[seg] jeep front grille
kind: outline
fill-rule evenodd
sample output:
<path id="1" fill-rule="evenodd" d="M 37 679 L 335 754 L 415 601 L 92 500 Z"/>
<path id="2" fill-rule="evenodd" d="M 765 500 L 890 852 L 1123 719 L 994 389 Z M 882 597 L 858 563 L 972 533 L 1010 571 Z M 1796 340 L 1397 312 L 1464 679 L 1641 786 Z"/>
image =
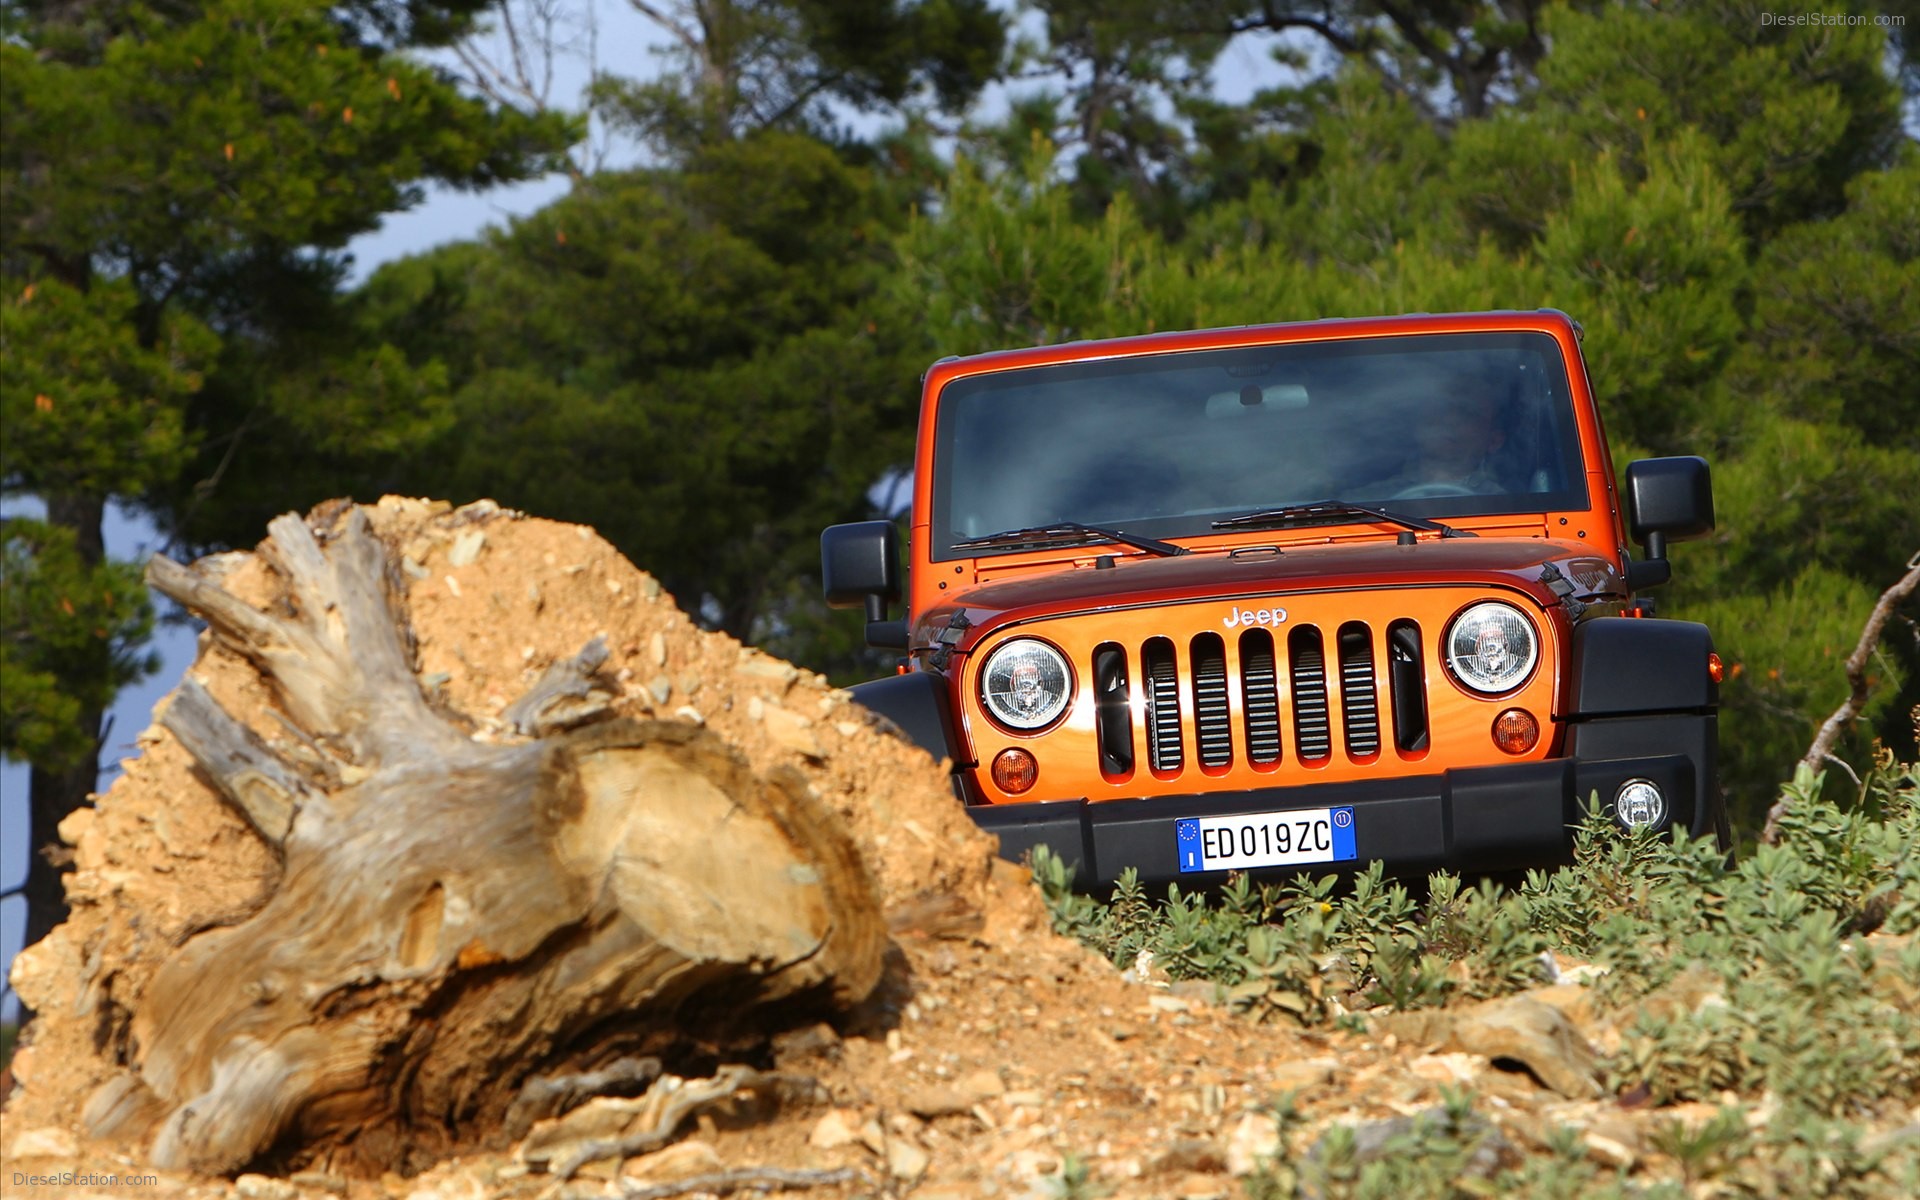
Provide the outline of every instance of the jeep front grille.
<path id="1" fill-rule="evenodd" d="M 1172 642 L 1164 638 L 1155 638 L 1143 648 L 1146 701 L 1147 738 L 1152 769 L 1161 772 L 1178 772 L 1183 764 L 1183 743 L 1178 694 L 1178 675 Z"/>
<path id="2" fill-rule="evenodd" d="M 1278 684 L 1272 635 L 1265 630 L 1252 630 L 1243 635 L 1240 641 L 1241 680 L 1248 760 L 1257 765 L 1270 765 L 1280 761 L 1282 749 Z"/>
<path id="3" fill-rule="evenodd" d="M 1224 644 L 1219 635 L 1209 633 L 1196 637 L 1191 644 L 1191 678 L 1193 683 L 1197 752 L 1202 768 L 1225 768 L 1232 760 L 1231 718 Z"/>
<path id="4" fill-rule="evenodd" d="M 1093 661 L 1093 679 L 1102 773 L 1109 777 L 1124 775 L 1133 768 L 1134 754 L 1126 651 L 1116 643 L 1104 643 L 1096 649 Z"/>
<path id="5" fill-rule="evenodd" d="M 1266 629 L 1249 630 L 1231 643 L 1214 633 L 1198 634 L 1184 648 L 1168 637 L 1149 638 L 1139 649 L 1141 722 L 1149 765 L 1157 775 L 1177 775 L 1186 768 L 1186 743 L 1192 739 L 1199 768 L 1214 773 L 1234 765 L 1237 740 L 1246 764 L 1272 770 L 1287 757 L 1283 711 L 1289 711 L 1295 763 L 1308 768 L 1331 760 L 1338 746 L 1353 763 L 1373 762 L 1383 743 L 1383 708 L 1391 717 L 1394 745 L 1404 752 L 1424 751 L 1429 740 L 1420 626 L 1410 619 L 1397 619 L 1382 631 L 1362 621 L 1349 621 L 1332 630 L 1333 660 L 1330 678 L 1326 633 L 1311 624 L 1294 625 L 1281 638 Z M 1109 779 L 1124 775 L 1133 768 L 1134 713 L 1129 703 L 1129 648 L 1107 641 L 1094 650 L 1091 675 L 1101 770 Z M 1179 655 L 1185 652 L 1190 691 L 1182 704 Z M 1385 656 L 1387 696 L 1382 697 L 1375 666 Z M 1234 737 L 1236 706 L 1243 737 Z"/>
<path id="6" fill-rule="evenodd" d="M 1289 638 L 1296 746 L 1300 759 L 1307 764 L 1327 760 L 1331 750 L 1330 720 L 1322 638 L 1319 629 L 1308 626 L 1294 629 Z"/>
<path id="7" fill-rule="evenodd" d="M 1341 626 L 1338 636 L 1341 698 L 1347 751 L 1350 758 L 1359 759 L 1377 755 L 1380 745 L 1379 703 L 1375 684 L 1371 632 L 1364 623 L 1349 622 Z"/>
<path id="8" fill-rule="evenodd" d="M 1420 629 L 1416 622 L 1400 618 L 1388 625 L 1388 668 L 1396 747 L 1403 751 L 1421 751 L 1427 749 L 1429 738 L 1429 722 L 1423 676 Z"/>

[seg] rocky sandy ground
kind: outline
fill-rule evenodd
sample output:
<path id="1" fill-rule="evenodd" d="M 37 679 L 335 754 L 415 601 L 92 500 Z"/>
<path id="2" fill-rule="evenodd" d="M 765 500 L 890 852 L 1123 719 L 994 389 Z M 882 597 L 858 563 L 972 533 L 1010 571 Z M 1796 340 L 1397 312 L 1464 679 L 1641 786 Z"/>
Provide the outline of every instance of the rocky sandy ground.
<path id="1" fill-rule="evenodd" d="M 664 1149 L 589 1163 L 568 1181 L 537 1169 L 553 1147 L 649 1124 L 671 1085 L 657 1084 L 648 1100 L 597 1100 L 513 1145 L 450 1160 L 416 1176 L 338 1177 L 321 1161 L 285 1177 L 197 1178 L 149 1171 L 140 1146 L 88 1143 L 81 1110 L 114 1068 L 97 1057 L 102 1024 L 122 1019 L 164 953 L 193 930 L 256 904 L 270 874 L 269 853 L 196 775 L 173 737 L 156 726 L 114 787 L 61 828 L 75 855 L 72 921 L 16 961 L 12 984 L 44 1017 L 16 1058 L 4 1115 L 4 1191 L 11 1196 L 146 1195 L 263 1200 L 340 1194 L 356 1200 L 666 1194 L 696 1179 L 767 1168 L 803 1173 L 811 1196 L 1049 1196 L 1066 1194 L 1070 1169 L 1113 1197 L 1235 1196 L 1281 1140 L 1267 1106 L 1290 1091 L 1303 1120 L 1287 1132 L 1288 1152 L 1302 1156 L 1336 1122 L 1363 1127 L 1362 1147 L 1443 1102 L 1443 1090 L 1469 1086 L 1497 1132 L 1485 1166 L 1542 1148 L 1565 1125 L 1595 1162 L 1644 1178 L 1676 1178 L 1653 1136 L 1667 1123 L 1705 1121 L 1714 1105 L 1649 1110 L 1600 1093 L 1595 1062 L 1619 1037 L 1607 1014 L 1593 1011 L 1578 964 L 1559 964 L 1561 985 L 1456 1013 L 1372 1018 L 1365 1033 L 1258 1025 L 1228 1013 L 1203 985 L 1168 985 L 1150 967 L 1124 973 L 1049 930 L 1037 892 L 1021 871 L 994 859 L 926 756 L 877 729 L 821 679 L 693 626 L 658 587 L 590 531 L 500 511 L 388 499 L 374 510 L 376 527 L 400 553 L 424 680 L 474 719 L 476 738 L 507 736 L 496 715 L 550 663 L 605 635 L 625 711 L 707 723 L 762 769 L 793 765 L 850 825 L 882 883 L 897 950 L 879 994 L 843 1022 L 784 1031 L 772 1043 L 761 1084 L 691 1115 Z M 193 672 L 269 741 L 278 736 L 264 689 L 246 664 L 209 646 Z M 266 604 L 272 582 L 258 558 L 240 553 L 213 563 L 235 593 Z M 1669 1003 L 1711 1002 L 1681 990 Z"/>

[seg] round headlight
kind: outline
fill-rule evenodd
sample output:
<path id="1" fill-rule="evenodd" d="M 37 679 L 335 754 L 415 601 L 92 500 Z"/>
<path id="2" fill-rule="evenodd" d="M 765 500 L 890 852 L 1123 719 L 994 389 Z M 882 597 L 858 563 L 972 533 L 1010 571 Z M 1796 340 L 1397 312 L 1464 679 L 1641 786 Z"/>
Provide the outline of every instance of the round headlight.
<path id="1" fill-rule="evenodd" d="M 1531 622 L 1517 608 L 1501 602 L 1489 601 L 1471 605 L 1456 617 L 1448 633 L 1446 642 L 1448 666 L 1463 685 L 1481 693 L 1496 694 L 1511 690 L 1525 680 L 1534 668 L 1538 651 L 1537 638 Z"/>
<path id="2" fill-rule="evenodd" d="M 1035 639 L 1021 638 L 1005 643 L 989 655 L 980 674 L 981 698 L 992 717 L 1015 730 L 1034 730 L 1051 723 L 1066 709 L 1071 693 L 1071 676 L 1065 658 L 1053 647 Z"/>

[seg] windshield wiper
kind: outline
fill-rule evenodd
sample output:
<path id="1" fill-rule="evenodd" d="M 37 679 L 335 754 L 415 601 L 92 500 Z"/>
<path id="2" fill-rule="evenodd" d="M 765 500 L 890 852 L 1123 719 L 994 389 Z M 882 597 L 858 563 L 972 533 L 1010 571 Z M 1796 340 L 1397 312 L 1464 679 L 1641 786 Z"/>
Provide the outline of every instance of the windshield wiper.
<path id="1" fill-rule="evenodd" d="M 1420 531 L 1438 532 L 1443 538 L 1476 537 L 1474 533 L 1460 530 L 1439 522 L 1336 499 L 1328 499 L 1255 511 L 1212 522 L 1211 527 L 1217 529 L 1236 528 L 1259 525 L 1278 525 L 1312 522 L 1320 518 L 1335 518 L 1358 515 Z"/>
<path id="2" fill-rule="evenodd" d="M 1181 556 L 1191 552 L 1188 548 L 1158 540 L 1129 534 L 1123 531 L 1073 522 L 1057 522 L 1048 525 L 1002 531 L 952 543 L 952 549 L 961 550 L 1050 542 L 1101 540 L 1112 541 L 1161 556 Z"/>

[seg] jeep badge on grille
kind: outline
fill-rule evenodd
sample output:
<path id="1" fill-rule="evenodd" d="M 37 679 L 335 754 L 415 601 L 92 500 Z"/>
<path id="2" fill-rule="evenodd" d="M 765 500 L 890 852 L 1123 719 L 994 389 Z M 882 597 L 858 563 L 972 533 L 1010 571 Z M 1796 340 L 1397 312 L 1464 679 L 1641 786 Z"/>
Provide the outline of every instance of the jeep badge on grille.
<path id="1" fill-rule="evenodd" d="M 1244 625 L 1272 626 L 1284 623 L 1287 619 L 1287 611 L 1283 608 L 1259 609 L 1259 610 L 1235 608 L 1223 619 L 1223 624 L 1226 628 L 1231 629 Z"/>

